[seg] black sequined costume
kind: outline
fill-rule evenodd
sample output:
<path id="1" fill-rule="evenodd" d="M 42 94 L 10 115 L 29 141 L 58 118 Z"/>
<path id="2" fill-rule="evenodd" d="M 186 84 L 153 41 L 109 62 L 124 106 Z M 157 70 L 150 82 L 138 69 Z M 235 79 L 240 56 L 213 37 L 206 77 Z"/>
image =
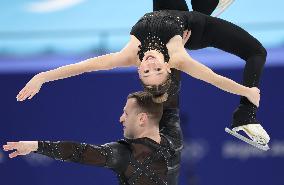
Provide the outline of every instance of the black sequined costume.
<path id="1" fill-rule="evenodd" d="M 42 154 L 58 160 L 67 161 L 110 168 L 116 173 L 119 180 L 120 185 L 152 185 L 156 184 L 161 185 L 177 185 L 179 175 L 180 167 L 181 151 L 183 147 L 183 138 L 180 126 L 179 109 L 179 95 L 177 92 L 164 103 L 163 115 L 160 122 L 160 130 L 161 140 L 160 144 L 148 138 L 130 139 L 126 139 L 101 145 L 94 145 L 64 141 L 55 142 L 43 141 L 39 141 L 39 146 L 36 153 Z M 180 72 L 175 70 L 174 75 L 177 84 L 180 84 Z"/>
<path id="2" fill-rule="evenodd" d="M 92 145 L 88 144 L 63 141 L 60 142 L 39 141 L 39 147 L 37 153 L 45 155 L 58 160 L 69 161 L 98 166 L 110 168 L 116 173 L 119 180 L 120 185 L 129 185 L 133 184 L 138 185 L 151 185 L 155 184 L 164 185 L 177 185 L 179 175 L 180 167 L 181 151 L 183 147 L 183 138 L 180 126 L 179 109 L 179 100 L 180 78 L 180 72 L 176 70 L 173 70 L 172 76 L 174 80 L 171 86 L 173 93 L 164 104 L 164 109 L 162 118 L 160 122 L 160 130 L 161 140 L 160 144 L 148 138 L 130 139 L 126 139 L 102 145 Z M 155 4 L 159 6 L 161 4 Z"/>
<path id="3" fill-rule="evenodd" d="M 63 141 L 55 142 L 43 141 L 39 141 L 39 146 L 36 153 L 42 154 L 58 160 L 67 161 L 110 168 L 116 173 L 120 183 L 120 185 L 129 185 L 133 184 L 138 185 L 150 185 L 154 184 L 165 185 L 177 185 L 180 165 L 180 155 L 182 147 L 182 136 L 179 121 L 179 116 L 178 109 L 165 109 L 161 124 L 161 140 L 160 144 L 148 138 L 130 139 L 126 139 L 97 146 L 88 144 Z"/>
<path id="4" fill-rule="evenodd" d="M 154 12 L 145 14 L 132 28 L 130 34 L 135 36 L 141 43 L 139 52 L 138 53 L 139 59 L 142 60 L 145 52 L 149 50 L 155 49 L 163 54 L 166 62 L 170 59 L 166 45 L 171 38 L 176 35 L 182 36 L 183 30 L 191 30 L 191 35 L 188 41 L 185 45 L 185 48 L 190 49 L 200 49 L 208 47 L 214 47 L 235 55 L 246 61 L 243 77 L 243 84 L 248 87 L 259 86 L 260 77 L 265 63 L 267 54 L 265 49 L 260 42 L 243 29 L 227 21 L 217 18 L 209 16 L 216 7 L 219 1 L 210 1 L 211 3 L 207 0 L 192 0 L 193 10 L 197 11 L 188 11 L 188 10 L 185 0 L 154 0 Z M 259 123 L 256 119 L 256 115 L 257 107 L 250 102 L 246 97 L 241 97 L 240 103 L 239 107 L 235 110 L 233 117 L 232 127 L 249 124 L 255 124 Z M 167 94 L 174 94 L 172 91 Z M 204 13 L 209 15 L 202 14 Z"/>
<path id="5" fill-rule="evenodd" d="M 139 59 L 142 61 L 145 52 L 151 50 L 156 50 L 160 52 L 164 55 L 165 61 L 168 62 L 169 58 L 168 51 L 166 45 L 171 38 L 176 35 L 183 35 L 184 27 L 185 29 L 184 21 L 180 20 L 179 14 L 174 13 L 178 11 L 156 11 L 149 13 L 145 14 L 133 27 L 131 31 L 131 34 L 136 36 L 141 43 L 139 53 L 138 51 Z"/>

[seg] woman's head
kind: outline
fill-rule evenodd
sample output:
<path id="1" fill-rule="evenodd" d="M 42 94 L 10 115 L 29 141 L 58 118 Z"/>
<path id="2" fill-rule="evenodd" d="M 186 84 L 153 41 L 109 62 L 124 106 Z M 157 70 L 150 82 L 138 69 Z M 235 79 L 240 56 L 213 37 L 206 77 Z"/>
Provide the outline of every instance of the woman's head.
<path id="1" fill-rule="evenodd" d="M 163 54 L 153 50 L 149 51 L 147 51 L 144 55 L 143 59 L 138 70 L 139 76 L 144 88 L 144 90 L 152 94 L 153 96 L 153 101 L 157 103 L 161 103 L 167 100 L 168 96 L 167 92 L 170 87 L 171 83 L 170 70 L 168 63 L 164 62 L 164 58 Z"/>
<path id="2" fill-rule="evenodd" d="M 164 62 L 164 58 L 163 54 L 158 52 L 159 51 L 152 50 L 151 51 L 147 51 L 144 55 L 143 60 L 142 60 L 138 70 L 139 76 L 139 77 L 143 83 L 143 84 L 151 86 L 159 85 L 165 82 L 169 76 L 170 70 L 168 63 Z"/>

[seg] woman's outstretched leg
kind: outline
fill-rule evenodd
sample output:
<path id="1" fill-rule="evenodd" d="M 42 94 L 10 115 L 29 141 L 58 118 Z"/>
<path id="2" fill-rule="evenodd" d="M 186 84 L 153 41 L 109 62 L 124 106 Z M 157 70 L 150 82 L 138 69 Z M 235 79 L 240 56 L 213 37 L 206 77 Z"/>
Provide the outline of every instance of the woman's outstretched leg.
<path id="1" fill-rule="evenodd" d="M 166 10 L 174 10 L 185 11 L 189 11 L 187 4 L 185 0 L 153 0 L 153 11 Z M 211 15 L 211 14 L 215 9 L 217 6 L 219 2 L 219 0 L 191 0 L 192 8 L 195 11 L 199 11 L 197 12 L 203 13 L 207 15 Z"/>
<path id="2" fill-rule="evenodd" d="M 185 0 L 153 0 L 153 11 L 166 10 L 174 10 L 185 11 L 189 11 L 187 4 Z"/>
<path id="3" fill-rule="evenodd" d="M 208 15 L 212 15 L 212 16 L 217 17 L 225 11 L 234 1 L 235 0 L 191 0 L 192 8 L 195 11 L 197 11 L 204 14 Z M 214 11 L 215 11 L 213 15 L 212 14 L 213 12 Z"/>
<path id="4" fill-rule="evenodd" d="M 191 0 L 192 9 L 195 11 L 208 15 L 211 15 L 214 10 L 218 7 L 219 7 L 219 12 L 213 16 L 217 16 L 221 14 L 234 0 Z M 185 11 L 189 11 L 187 4 L 185 0 L 153 0 L 153 11 L 166 10 L 174 10 Z"/>
<path id="5" fill-rule="evenodd" d="M 212 13 L 216 8 L 219 2 L 219 0 L 191 0 L 192 9 L 195 11 L 208 15 L 211 15 Z"/>

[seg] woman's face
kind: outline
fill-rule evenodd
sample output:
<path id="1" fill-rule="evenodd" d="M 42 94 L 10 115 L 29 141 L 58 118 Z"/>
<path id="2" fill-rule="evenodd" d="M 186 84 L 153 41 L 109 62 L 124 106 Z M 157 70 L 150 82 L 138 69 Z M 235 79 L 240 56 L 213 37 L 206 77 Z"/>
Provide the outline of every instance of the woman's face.
<path id="1" fill-rule="evenodd" d="M 161 53 L 152 50 L 145 53 L 142 61 L 138 70 L 139 76 L 142 81 L 145 85 L 157 85 L 161 84 L 166 81 L 167 78 L 170 72 L 170 67 L 169 69 L 168 63 L 164 62 L 164 57 Z"/>

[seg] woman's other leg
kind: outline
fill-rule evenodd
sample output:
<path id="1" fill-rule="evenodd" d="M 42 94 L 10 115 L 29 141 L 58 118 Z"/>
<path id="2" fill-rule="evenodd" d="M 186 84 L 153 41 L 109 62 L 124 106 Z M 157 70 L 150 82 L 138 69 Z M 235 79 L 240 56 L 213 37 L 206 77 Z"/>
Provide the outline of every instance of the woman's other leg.
<path id="1" fill-rule="evenodd" d="M 191 37 L 188 42 L 185 46 L 188 49 L 200 49 L 208 47 L 214 47 L 235 55 L 246 61 L 245 66 L 243 74 L 243 85 L 250 87 L 258 87 L 260 81 L 261 75 L 266 59 L 267 54 L 265 49 L 260 42 L 243 29 L 227 21 L 217 18 L 205 15 L 198 12 L 189 12 L 189 20 L 192 22 L 191 27 Z M 253 104 L 245 97 L 241 97 L 240 103 L 239 107 L 235 111 L 233 117 L 233 127 L 249 124 L 257 124 L 258 122 L 256 119 L 256 113 L 257 107 Z"/>
<path id="2" fill-rule="evenodd" d="M 266 59 L 267 54 L 266 50 L 259 41 L 247 32 L 241 28 L 227 21 L 213 17 L 207 16 L 206 24 L 204 30 L 204 38 L 208 45 L 225 51 L 238 56 L 246 61 L 243 76 L 243 85 L 249 87 L 258 87 L 259 85 L 261 76 Z M 256 113 L 257 107 L 253 104 L 245 97 L 241 97 L 240 103 L 239 107 L 235 111 L 233 117 L 233 122 L 232 126 L 234 127 L 249 124 L 257 124 L 258 122 L 256 119 Z"/>

